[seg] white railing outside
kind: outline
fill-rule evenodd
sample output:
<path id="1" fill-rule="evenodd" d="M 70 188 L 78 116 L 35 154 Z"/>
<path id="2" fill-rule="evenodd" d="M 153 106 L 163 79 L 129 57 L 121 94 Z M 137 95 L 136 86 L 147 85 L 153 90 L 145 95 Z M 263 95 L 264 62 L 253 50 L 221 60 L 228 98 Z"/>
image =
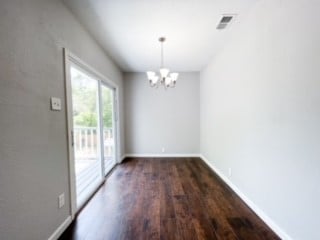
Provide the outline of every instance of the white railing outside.
<path id="1" fill-rule="evenodd" d="M 75 126 L 74 129 L 74 144 L 75 156 L 76 160 L 96 160 L 99 155 L 98 140 L 99 135 L 98 128 L 94 127 L 83 127 Z M 104 128 L 103 131 L 104 148 L 104 152 L 105 158 L 113 156 L 114 150 L 114 136 L 112 128 Z"/>

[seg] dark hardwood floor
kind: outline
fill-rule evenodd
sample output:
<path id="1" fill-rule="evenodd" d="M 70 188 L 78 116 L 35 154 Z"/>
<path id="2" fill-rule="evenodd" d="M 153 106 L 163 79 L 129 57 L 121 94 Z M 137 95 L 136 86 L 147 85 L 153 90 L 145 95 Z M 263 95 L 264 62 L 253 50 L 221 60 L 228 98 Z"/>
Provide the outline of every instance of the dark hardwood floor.
<path id="1" fill-rule="evenodd" d="M 118 166 L 108 178 L 106 182 L 81 212 L 73 223 L 60 238 L 60 240 L 71 239 L 88 240 L 103 239 L 107 240 L 130 239 L 137 240 L 144 239 L 148 240 L 157 239 L 165 240 L 178 239 L 198 240 L 203 239 L 213 240 L 220 239 L 255 240 L 279 239 L 262 220 L 258 218 L 216 174 L 211 171 L 201 159 L 195 158 L 154 159 L 150 158 L 127 158 L 124 163 Z"/>

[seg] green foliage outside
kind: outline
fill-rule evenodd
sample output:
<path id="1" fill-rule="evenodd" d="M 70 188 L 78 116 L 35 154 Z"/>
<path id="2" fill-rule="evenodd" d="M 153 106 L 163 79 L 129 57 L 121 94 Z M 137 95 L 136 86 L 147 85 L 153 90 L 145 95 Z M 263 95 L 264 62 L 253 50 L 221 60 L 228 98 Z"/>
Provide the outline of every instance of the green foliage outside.
<path id="1" fill-rule="evenodd" d="M 96 82 L 90 81 L 81 74 L 78 71 L 72 72 L 72 91 L 73 107 L 73 111 L 74 125 L 84 127 L 97 127 L 98 108 L 97 104 L 98 100 L 98 90 Z M 103 120 L 103 124 L 105 128 L 111 128 L 112 126 L 112 91 L 102 86 L 102 104 Z"/>

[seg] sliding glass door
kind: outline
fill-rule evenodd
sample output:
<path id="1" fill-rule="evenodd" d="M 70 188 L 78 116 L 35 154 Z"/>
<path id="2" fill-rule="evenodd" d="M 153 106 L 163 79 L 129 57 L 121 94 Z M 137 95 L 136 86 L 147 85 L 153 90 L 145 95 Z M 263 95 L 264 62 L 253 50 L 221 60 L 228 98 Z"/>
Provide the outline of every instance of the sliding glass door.
<path id="1" fill-rule="evenodd" d="M 67 80 L 68 114 L 68 125 L 71 130 L 71 137 L 69 138 L 72 143 L 69 145 L 72 151 L 70 155 L 71 161 L 70 167 L 71 175 L 71 188 L 74 188 L 71 195 L 73 203 L 73 212 L 77 211 L 87 201 L 100 185 L 106 176 L 116 163 L 116 103 L 116 89 L 106 83 L 86 65 L 78 64 L 77 61 L 69 61 L 67 65 L 68 70 L 67 75 Z"/>

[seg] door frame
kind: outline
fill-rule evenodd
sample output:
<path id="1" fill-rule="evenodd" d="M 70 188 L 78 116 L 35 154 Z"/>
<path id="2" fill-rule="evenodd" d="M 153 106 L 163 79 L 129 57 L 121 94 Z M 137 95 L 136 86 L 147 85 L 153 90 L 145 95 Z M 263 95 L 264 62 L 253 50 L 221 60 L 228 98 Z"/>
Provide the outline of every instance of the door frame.
<path id="1" fill-rule="evenodd" d="M 67 49 L 63 48 L 64 64 L 65 90 L 65 97 L 66 101 L 65 104 L 66 108 L 65 108 L 67 124 L 67 132 L 68 152 L 69 174 L 69 185 L 70 207 L 70 214 L 73 221 L 77 212 L 76 180 L 75 171 L 75 160 L 73 144 L 74 144 L 73 133 L 73 119 L 72 96 L 72 88 L 71 83 L 70 68 L 72 64 L 78 66 L 85 71 L 85 73 L 90 75 L 95 78 L 98 82 L 99 99 L 100 103 L 99 108 L 99 117 L 101 120 L 101 107 L 101 97 L 102 99 L 101 90 L 101 86 L 104 85 L 114 90 L 114 107 L 113 111 L 114 117 L 114 127 L 115 135 L 114 133 L 115 141 L 115 164 L 120 163 L 120 142 L 119 99 L 119 89 L 118 85 L 102 74 L 97 71 L 92 67 L 83 61 Z M 100 147 L 101 151 L 100 153 L 102 158 L 101 165 L 102 163 L 102 175 L 103 181 L 105 180 L 104 167 L 104 156 L 103 152 L 104 148 Z M 102 122 L 100 119 L 100 143 L 102 138 L 101 133 L 104 130 L 101 128 Z"/>

